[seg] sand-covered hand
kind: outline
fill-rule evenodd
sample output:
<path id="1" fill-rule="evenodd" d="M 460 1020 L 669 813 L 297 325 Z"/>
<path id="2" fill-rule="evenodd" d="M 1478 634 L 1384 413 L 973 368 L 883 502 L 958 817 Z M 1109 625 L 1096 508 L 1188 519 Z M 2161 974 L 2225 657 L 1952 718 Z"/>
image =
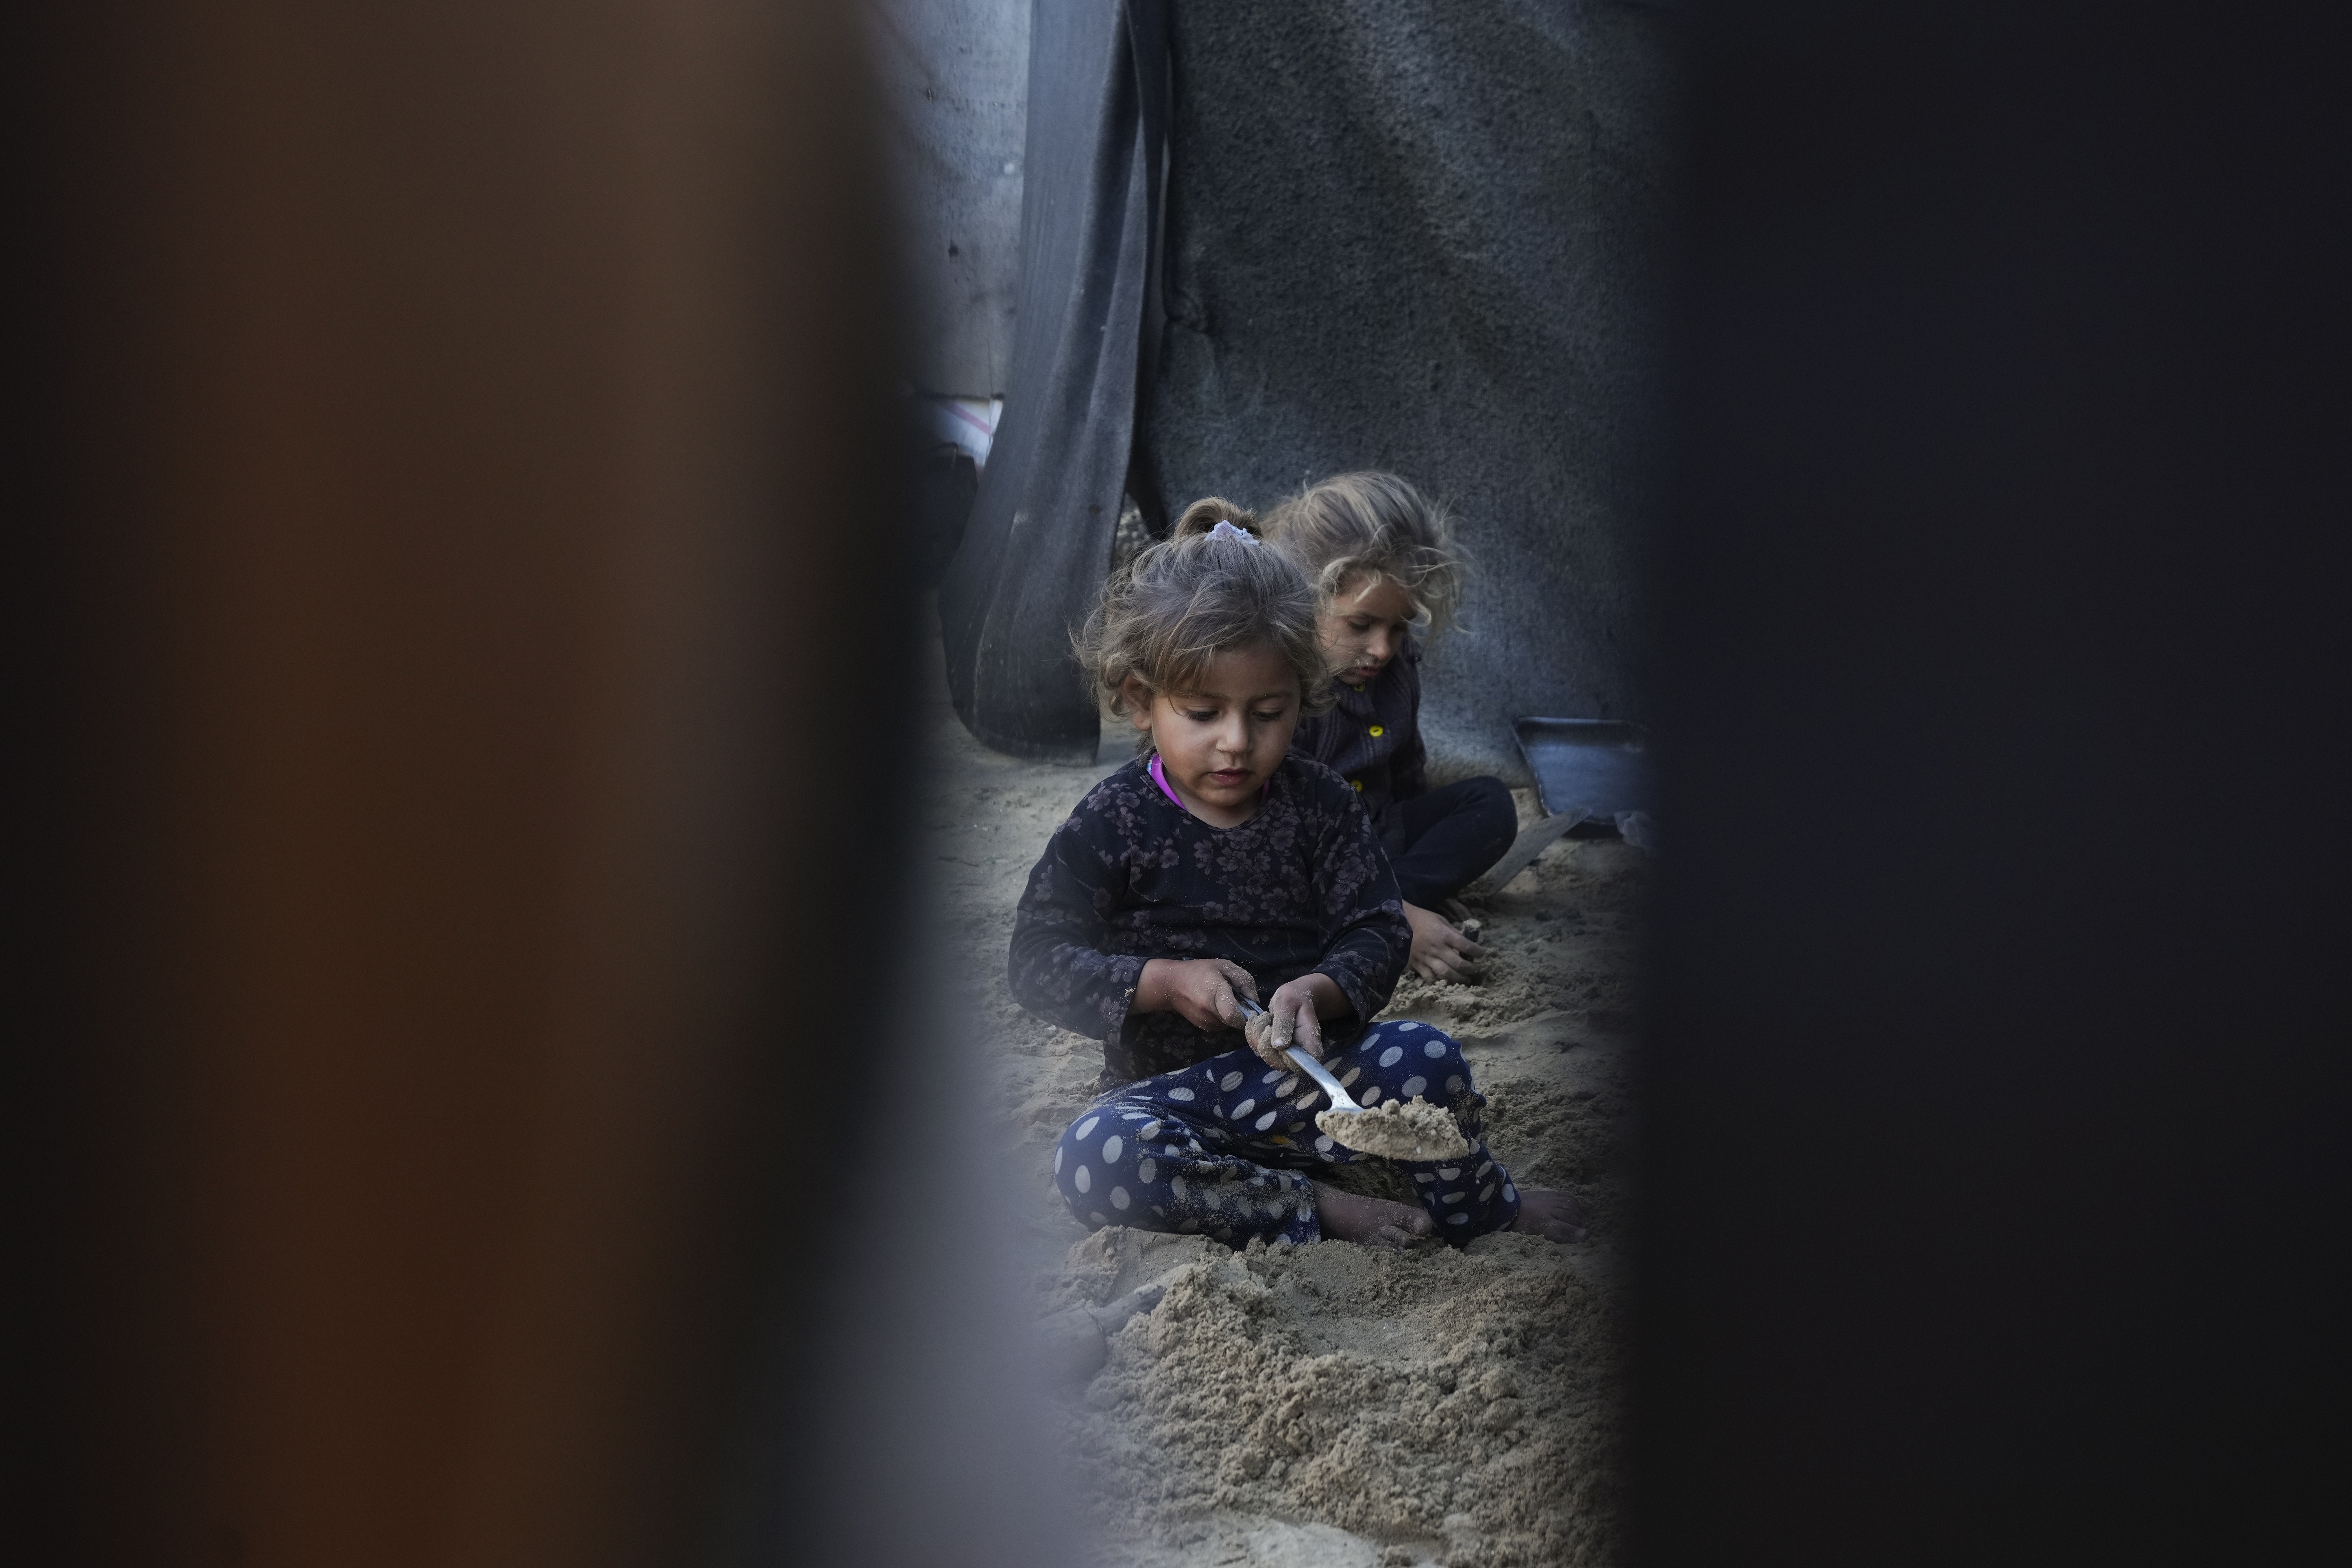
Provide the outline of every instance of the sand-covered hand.
<path id="1" fill-rule="evenodd" d="M 1413 936 L 1408 960 L 1411 969 L 1424 979 L 1465 982 L 1475 979 L 1486 952 L 1476 941 L 1475 921 L 1466 922 L 1465 928 L 1457 928 L 1441 914 L 1409 903 L 1403 906 Z"/>
<path id="2" fill-rule="evenodd" d="M 1244 1029 L 1245 1041 L 1253 1051 L 1262 1058 L 1271 1061 L 1285 1047 L 1276 1042 L 1275 1021 L 1272 1014 L 1259 1010 L 1249 1016 Z"/>
<path id="3" fill-rule="evenodd" d="M 1241 999 L 1255 999 L 1256 979 L 1244 966 L 1223 959 L 1179 960 L 1155 959 L 1148 962 L 1139 976 L 1133 1006 L 1140 1012 L 1174 1012 L 1201 1029 L 1240 1028 L 1245 1020 Z"/>
<path id="4" fill-rule="evenodd" d="M 1308 1030 L 1314 1016 L 1311 1006 L 1284 1010 L 1278 1005 L 1282 999 L 1277 992 L 1276 1005 L 1252 1014 L 1244 1028 L 1245 1044 L 1269 1066 L 1286 1068 L 1290 1066 L 1286 1053 L 1294 1044 L 1304 1048 L 1311 1055 L 1318 1055 L 1319 1041 Z"/>
<path id="5" fill-rule="evenodd" d="M 1317 1004 L 1318 986 L 1331 986 L 1328 977 L 1312 973 L 1286 983 L 1268 998 L 1264 1012 L 1251 1017 L 1244 1028 L 1244 1039 L 1254 1052 L 1271 1067 L 1289 1068 L 1286 1050 L 1295 1047 L 1319 1059 L 1323 1053 L 1322 1033 Z"/>

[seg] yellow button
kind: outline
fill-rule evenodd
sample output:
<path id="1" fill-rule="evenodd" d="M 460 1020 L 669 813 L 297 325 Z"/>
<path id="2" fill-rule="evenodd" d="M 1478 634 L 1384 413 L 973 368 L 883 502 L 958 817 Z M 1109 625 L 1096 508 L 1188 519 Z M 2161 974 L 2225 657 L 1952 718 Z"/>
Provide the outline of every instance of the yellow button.
<path id="1" fill-rule="evenodd" d="M 1383 727 L 1375 723 L 1369 728 L 1369 734 L 1372 737 L 1378 738 L 1384 733 Z"/>
<path id="2" fill-rule="evenodd" d="M 1351 787 L 1360 793 L 1363 787 L 1360 780 L 1350 780 Z"/>

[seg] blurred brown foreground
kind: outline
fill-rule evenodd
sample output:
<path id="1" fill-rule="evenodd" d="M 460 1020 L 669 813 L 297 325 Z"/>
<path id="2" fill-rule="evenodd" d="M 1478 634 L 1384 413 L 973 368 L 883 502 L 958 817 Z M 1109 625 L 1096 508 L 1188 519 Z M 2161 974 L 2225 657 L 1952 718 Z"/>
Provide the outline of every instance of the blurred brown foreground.
<path id="1" fill-rule="evenodd" d="M 834 1096 L 787 1091 L 823 1037 L 782 1026 L 786 1005 L 863 996 L 883 950 L 854 872 L 888 873 L 898 669 L 908 627 L 871 433 L 884 269 L 844 5 L 721 0 L 360 5 L 100 0 L 42 37 L 33 226 L 56 307 L 29 362 L 32 468 L 17 500 L 40 528 L 18 564 L 32 724 L 24 773 L 40 785 L 31 1068 L 16 1098 L 31 1165 L 24 1505 L 11 1536 L 43 1563 L 396 1564 L 677 1563 L 705 1552 L 749 1343 L 810 1306 L 811 1285 L 778 1264 L 770 1200 L 835 1161 L 850 1129 Z"/>

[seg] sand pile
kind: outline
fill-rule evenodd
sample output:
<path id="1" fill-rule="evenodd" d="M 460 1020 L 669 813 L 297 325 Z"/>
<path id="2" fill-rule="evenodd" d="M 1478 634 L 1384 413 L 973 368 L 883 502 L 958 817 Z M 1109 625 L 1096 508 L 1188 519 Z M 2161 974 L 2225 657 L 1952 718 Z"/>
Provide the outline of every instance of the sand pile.
<path id="1" fill-rule="evenodd" d="M 1071 1409 L 1070 1448 L 1110 1535 L 1171 1548 L 1207 1543 L 1225 1518 L 1308 1517 L 1349 1533 L 1381 1563 L 1505 1565 L 1573 1563 L 1613 1531 L 1620 1505 L 1613 1423 L 1561 1418 L 1606 1414 L 1616 1340 L 1604 1291 L 1573 1273 L 1559 1247 L 1510 1234 L 1406 1257 L 1340 1246 L 1231 1251 L 1202 1237 L 1165 1238 L 1118 1230 L 1078 1243 L 1060 1282 L 1066 1291 L 1122 1288 L 1152 1272 L 1167 1282 L 1159 1308 L 1113 1337 L 1108 1363 Z"/>

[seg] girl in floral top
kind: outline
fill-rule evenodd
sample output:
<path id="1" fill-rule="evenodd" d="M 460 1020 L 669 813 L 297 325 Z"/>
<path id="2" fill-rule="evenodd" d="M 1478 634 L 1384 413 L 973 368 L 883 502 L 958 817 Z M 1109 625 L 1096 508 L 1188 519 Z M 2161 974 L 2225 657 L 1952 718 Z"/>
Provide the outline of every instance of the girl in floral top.
<path id="1" fill-rule="evenodd" d="M 1429 788 L 1419 722 L 1421 634 L 1449 626 L 1462 586 L 1463 565 L 1447 513 L 1396 476 L 1366 470 L 1328 479 L 1276 507 L 1266 518 L 1265 533 L 1317 584 L 1318 637 L 1338 680 L 1335 706 L 1301 722 L 1292 741 L 1294 752 L 1330 765 L 1359 792 L 1396 872 L 1404 912 L 1412 929 L 1411 967 L 1427 978 L 1461 978 L 1484 953 L 1435 910 L 1502 858 L 1517 835 L 1517 814 L 1508 789 L 1496 777 L 1475 777 Z"/>
<path id="2" fill-rule="evenodd" d="M 1082 1223 L 1305 1242 L 1328 1237 L 1399 1247 L 1435 1235 L 1457 1241 L 1512 1224 L 1567 1241 L 1583 1234 L 1564 1194 L 1519 1190 L 1478 1142 L 1482 1105 L 1455 1041 L 1423 1024 L 1370 1022 L 1386 1004 L 1412 942 L 1391 873 L 1358 795 L 1337 774 L 1289 748 L 1301 711 L 1328 698 L 1312 587 L 1291 563 L 1236 522 L 1238 510 L 1212 500 L 1189 509 L 1171 542 L 1148 549 L 1109 584 L 1080 641 L 1080 654 L 1142 737 L 1143 753 L 1092 789 L 1054 835 L 1020 901 L 1008 966 L 1014 998 L 1047 1021 L 1105 1041 L 1104 1095 L 1066 1131 L 1054 1160 L 1057 1186 Z M 1323 1059 L 1363 1105 L 1419 1096 L 1451 1110 L 1475 1150 L 1465 1159 L 1412 1165 L 1420 1207 L 1349 1194 L 1313 1178 L 1318 1168 L 1364 1158 L 1316 1131 L 1321 1094 L 1283 1054 L 1294 1043 Z M 1260 1017 L 1244 1017 L 1242 998 L 1265 1003 Z"/>

